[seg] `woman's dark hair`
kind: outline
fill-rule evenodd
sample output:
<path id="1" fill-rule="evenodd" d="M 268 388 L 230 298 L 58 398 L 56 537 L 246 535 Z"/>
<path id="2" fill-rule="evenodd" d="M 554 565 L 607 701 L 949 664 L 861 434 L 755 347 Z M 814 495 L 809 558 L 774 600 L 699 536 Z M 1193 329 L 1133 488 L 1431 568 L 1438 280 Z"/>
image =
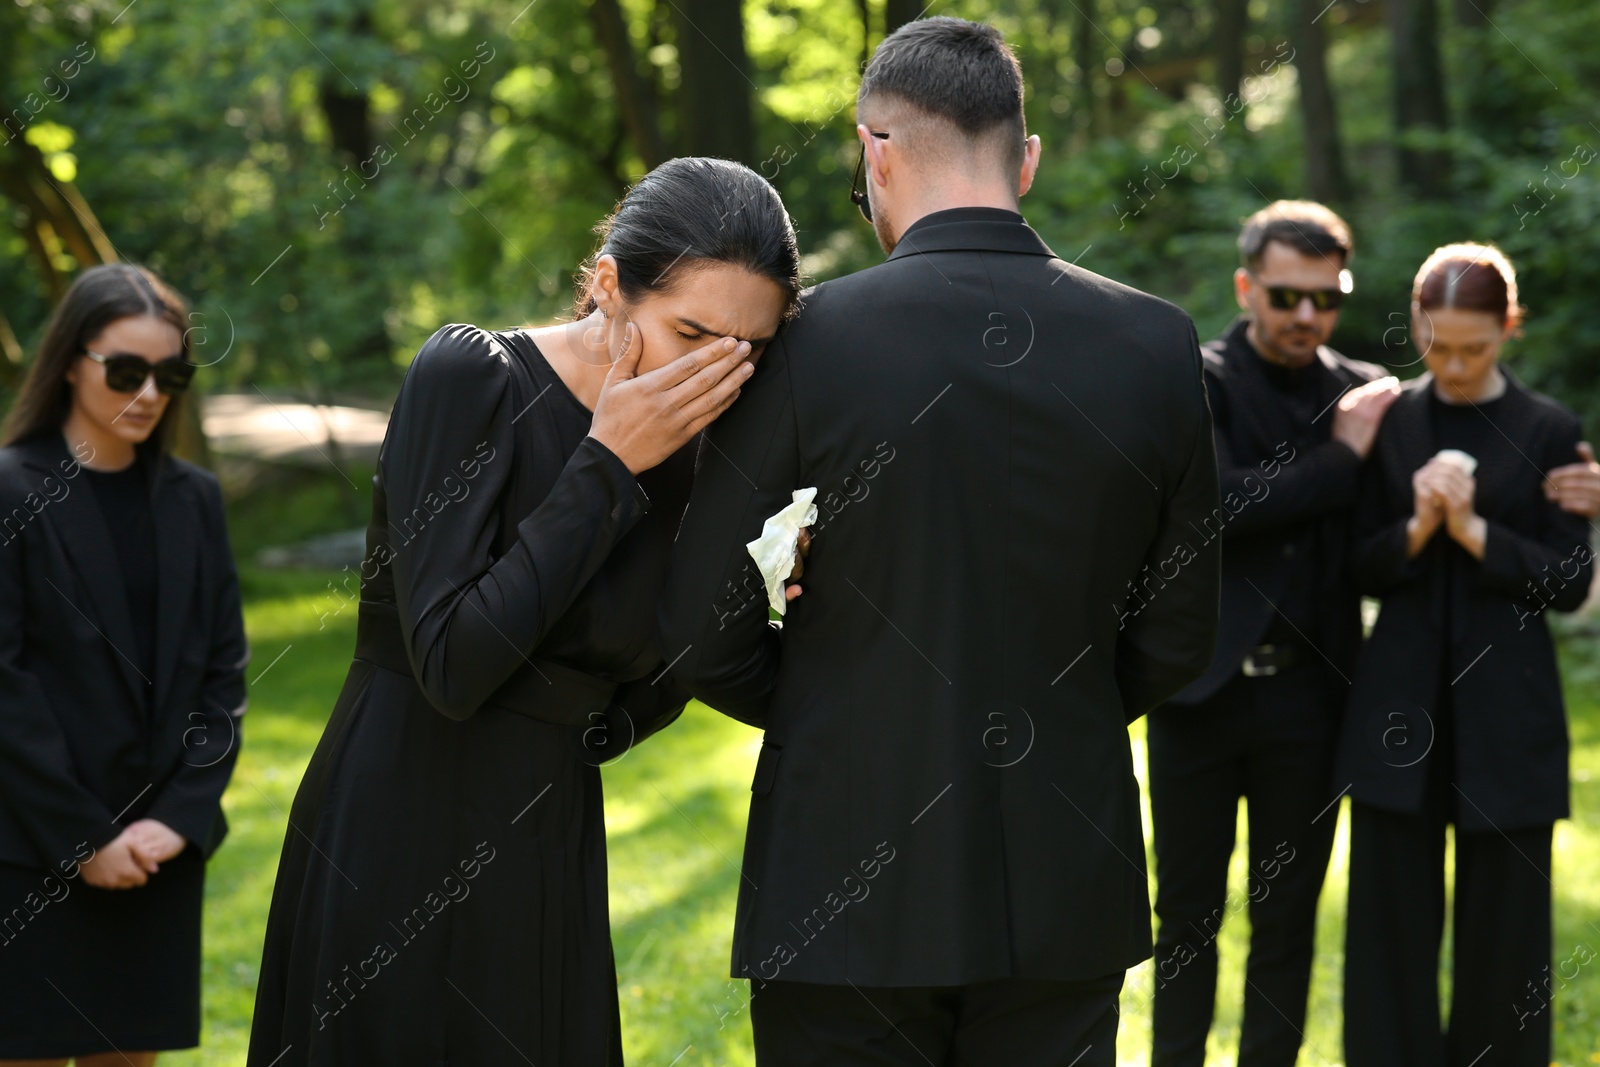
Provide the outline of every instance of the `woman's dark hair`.
<path id="1" fill-rule="evenodd" d="M 1493 244 L 1457 243 L 1437 248 L 1423 264 L 1414 280 L 1412 298 L 1422 310 L 1453 308 L 1489 313 L 1504 323 L 1519 325 L 1526 310 L 1518 305 L 1518 289 L 1514 268 L 1503 252 Z"/>
<path id="2" fill-rule="evenodd" d="M 670 291 L 684 274 L 714 262 L 735 265 L 775 281 L 786 294 L 784 320 L 795 312 L 801 286 L 798 246 L 790 219 L 775 189 L 756 172 L 739 163 L 715 158 L 687 157 L 669 160 L 648 173 L 628 191 L 613 213 L 595 227 L 602 242 L 580 269 L 574 318 L 582 319 L 597 307 L 591 292 L 595 263 L 602 254 L 616 259 L 620 293 L 632 303 L 651 293 Z"/>
<path id="3" fill-rule="evenodd" d="M 70 411 L 72 388 L 65 374 L 85 352 L 85 345 L 115 321 L 126 317 L 153 316 L 172 324 L 180 333 L 184 357 L 188 357 L 188 304 L 148 268 L 126 264 L 104 264 L 86 269 L 74 282 L 53 313 L 37 355 L 29 369 L 0 434 L 0 445 L 7 446 L 59 430 Z M 182 396 L 173 396 L 151 434 L 138 448 L 140 455 L 160 456 L 166 452 L 181 417 Z"/>

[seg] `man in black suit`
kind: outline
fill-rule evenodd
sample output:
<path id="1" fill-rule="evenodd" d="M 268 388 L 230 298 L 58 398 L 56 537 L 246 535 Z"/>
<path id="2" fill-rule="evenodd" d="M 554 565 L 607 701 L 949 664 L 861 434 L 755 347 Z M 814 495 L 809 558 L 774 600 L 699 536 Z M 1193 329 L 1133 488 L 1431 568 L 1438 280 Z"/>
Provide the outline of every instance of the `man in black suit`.
<path id="1" fill-rule="evenodd" d="M 1206 381 L 1214 419 L 1223 506 L 1206 521 L 1206 556 L 1222 555 L 1222 608 L 1216 653 L 1204 675 L 1149 716 L 1147 734 L 1158 891 L 1152 1067 L 1201 1067 L 1215 999 L 1218 929 L 1244 902 L 1226 896 L 1240 796 L 1248 797 L 1251 943 L 1239 1058 L 1240 1067 L 1293 1066 L 1303 1031 L 1317 907 L 1338 816 L 1330 774 L 1336 731 L 1361 636 L 1360 601 L 1345 568 L 1349 513 L 1356 497 L 1357 471 L 1399 386 L 1376 365 L 1353 361 L 1326 347 L 1349 283 L 1350 231 L 1341 218 L 1319 203 L 1281 200 L 1255 213 L 1243 225 L 1234 291 L 1244 314 L 1205 348 Z"/>
<path id="2" fill-rule="evenodd" d="M 731 972 L 752 982 L 756 1056 L 764 1064 L 1113 1064 L 1122 973 L 1151 954 L 1150 923 L 1139 801 L 1125 725 L 1195 678 L 1211 657 L 1219 595 L 1216 554 L 1199 554 L 1197 528 L 1219 503 L 1211 431 L 1193 322 L 1179 308 L 1061 261 L 1015 210 L 1039 162 L 1039 140 L 1024 133 L 1020 68 L 998 32 L 982 24 L 938 17 L 906 25 L 882 43 L 865 72 L 857 103 L 870 213 L 888 262 L 811 289 L 799 318 L 770 344 L 738 403 L 710 430 L 662 606 L 663 637 L 679 681 L 714 708 L 766 730 L 755 772 Z M 803 595 L 790 602 L 781 630 L 768 625 L 768 594 L 745 547 L 798 488 L 819 490 Z"/>

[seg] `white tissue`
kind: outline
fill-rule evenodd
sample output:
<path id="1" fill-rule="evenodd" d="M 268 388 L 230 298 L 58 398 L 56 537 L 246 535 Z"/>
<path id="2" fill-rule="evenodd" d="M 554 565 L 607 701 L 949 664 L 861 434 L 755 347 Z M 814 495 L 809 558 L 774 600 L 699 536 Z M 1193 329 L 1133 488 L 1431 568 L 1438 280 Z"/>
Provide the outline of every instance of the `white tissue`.
<path id="1" fill-rule="evenodd" d="M 1435 458 L 1439 459 L 1456 466 L 1470 477 L 1474 474 L 1477 464 L 1477 460 L 1469 454 L 1457 449 L 1445 449 L 1438 452 Z"/>
<path id="2" fill-rule="evenodd" d="M 813 501 L 818 491 L 815 487 L 794 490 L 791 503 L 765 521 L 761 535 L 746 546 L 749 553 L 762 573 L 771 608 L 780 615 L 785 614 L 787 601 L 784 595 L 785 580 L 792 574 L 800 529 L 814 523 L 818 513 Z"/>

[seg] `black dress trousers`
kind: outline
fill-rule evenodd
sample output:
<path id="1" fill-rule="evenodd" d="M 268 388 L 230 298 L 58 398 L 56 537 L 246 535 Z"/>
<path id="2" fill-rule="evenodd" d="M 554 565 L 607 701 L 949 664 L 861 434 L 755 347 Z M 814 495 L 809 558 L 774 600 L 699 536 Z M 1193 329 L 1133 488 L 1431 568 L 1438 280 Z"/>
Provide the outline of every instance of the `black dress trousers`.
<path id="1" fill-rule="evenodd" d="M 1427 788 L 1420 813 L 1399 813 L 1358 801 L 1352 801 L 1351 856 L 1344 991 L 1346 1056 L 1349 1067 L 1539 1067 L 1551 1063 L 1552 923 L 1552 826 L 1455 831 L 1454 946 L 1449 1028 L 1441 1026 L 1439 1003 L 1440 950 L 1445 918 L 1445 827 L 1470 802 L 1455 785 L 1453 719 L 1448 699 L 1440 699 L 1437 736 L 1428 756 Z"/>
<path id="2" fill-rule="evenodd" d="M 1150 715 L 1148 729 L 1151 804 L 1158 881 L 1152 1067 L 1202 1067 L 1216 996 L 1218 932 L 1226 919 L 1248 908 L 1251 931 L 1239 1067 L 1293 1067 L 1301 1041 L 1314 945 L 1316 910 L 1337 823 L 1337 790 L 1330 785 L 1334 734 L 1343 688 L 1304 646 L 1297 662 L 1274 675 L 1236 676 L 1208 700 L 1189 706 L 1167 705 Z M 1229 897 L 1227 879 L 1241 797 L 1248 798 L 1249 880 L 1245 894 Z"/>
<path id="3" fill-rule="evenodd" d="M 1068 982 L 1010 978 L 962 986 L 904 987 L 868 987 L 781 981 L 753 984 L 751 1010 L 758 1067 L 925 1067 L 929 1063 L 947 1067 L 1115 1067 L 1119 996 L 1124 976 L 1121 971 L 1102 978 Z"/>

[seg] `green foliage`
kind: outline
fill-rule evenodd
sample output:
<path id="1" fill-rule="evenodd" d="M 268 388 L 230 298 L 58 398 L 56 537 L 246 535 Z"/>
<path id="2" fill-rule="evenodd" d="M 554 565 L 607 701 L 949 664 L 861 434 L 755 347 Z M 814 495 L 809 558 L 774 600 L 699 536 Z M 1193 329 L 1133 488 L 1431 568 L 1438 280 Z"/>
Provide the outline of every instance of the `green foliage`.
<path id="1" fill-rule="evenodd" d="M 644 166 L 624 127 L 617 86 L 587 0 L 308 0 L 51 4 L 12 0 L 0 5 L 0 102 L 45 101 L 26 131 L 60 181 L 74 180 L 121 254 L 153 264 L 197 300 L 196 330 L 211 387 L 256 383 L 320 397 L 343 391 L 387 393 L 423 337 L 448 320 L 507 325 L 557 317 L 570 304 L 573 270 L 594 246 L 593 228 Z M 1356 289 L 1335 340 L 1340 349 L 1412 372 L 1407 309 L 1411 274 L 1434 245 L 1461 238 L 1500 241 L 1521 267 L 1529 322 L 1510 354 L 1526 378 L 1600 421 L 1599 321 L 1589 311 L 1597 270 L 1596 104 L 1600 95 L 1600 8 L 1583 0 L 1499 0 L 1490 27 L 1441 23 L 1452 127 L 1437 139 L 1453 158 L 1448 196 L 1421 202 L 1397 185 L 1387 28 L 1368 0 L 1337 0 L 1323 19 L 1354 199 L 1341 207 L 1356 229 Z M 1032 222 L 1064 258 L 1179 302 L 1209 336 L 1235 314 L 1228 275 L 1239 218 L 1274 197 L 1306 195 L 1297 82 L 1284 5 L 1254 5 L 1246 33 L 1245 110 L 1225 105 L 1214 88 L 1214 5 L 1203 0 L 959 1 L 942 12 L 992 20 L 1013 40 L 1029 81 L 1028 122 L 1046 144 L 1040 176 L 1023 204 Z M 796 221 L 813 281 L 872 264 L 881 254 L 845 194 L 857 154 L 852 107 L 862 59 L 881 36 L 882 0 L 842 0 L 748 0 L 744 20 L 756 124 L 755 167 L 776 183 Z M 676 5 L 661 0 L 624 1 L 634 70 L 658 103 L 660 134 L 670 147 L 691 117 L 679 113 Z M 50 300 L 22 236 L 0 233 L 0 280 L 7 317 L 26 346 L 38 337 Z M 367 141 L 354 147 L 333 116 L 353 101 L 366 112 Z M 1078 41 L 1080 10 L 1095 19 L 1089 38 Z M 70 273 L 71 253 L 54 246 L 52 260 Z M 67 80 L 57 66 L 89 54 Z"/>

